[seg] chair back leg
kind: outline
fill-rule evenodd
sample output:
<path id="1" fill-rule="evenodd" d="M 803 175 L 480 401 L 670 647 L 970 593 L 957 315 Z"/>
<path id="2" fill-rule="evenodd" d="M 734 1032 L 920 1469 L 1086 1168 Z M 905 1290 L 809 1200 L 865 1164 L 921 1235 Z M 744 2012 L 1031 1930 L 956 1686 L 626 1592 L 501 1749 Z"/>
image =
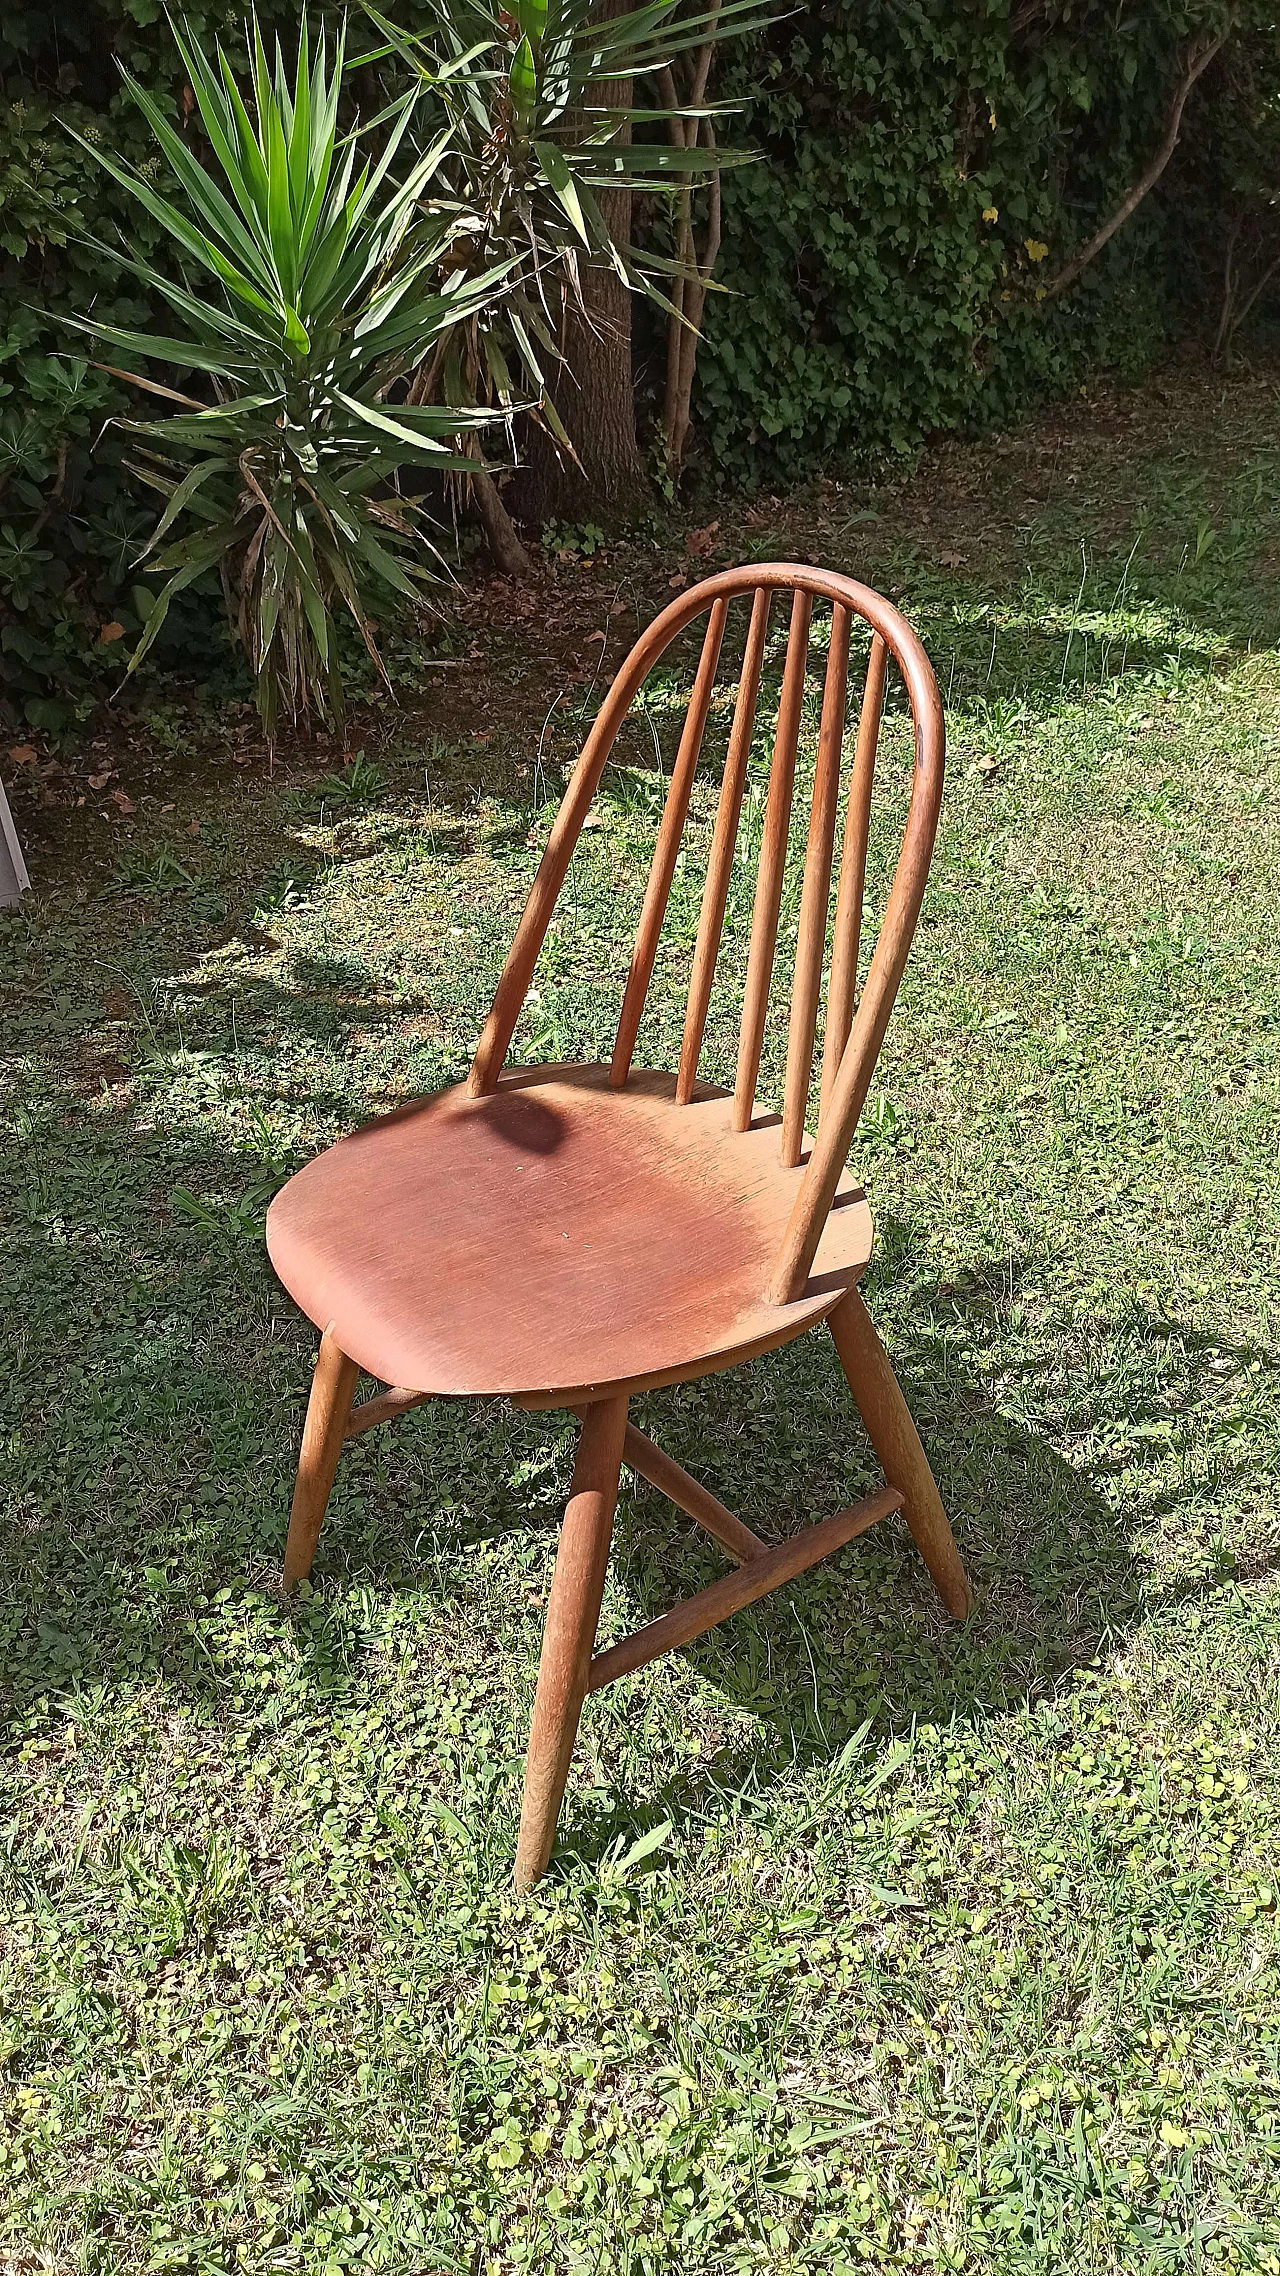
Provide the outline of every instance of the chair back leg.
<path id="1" fill-rule="evenodd" d="M 628 1398 L 620 1395 L 590 1405 L 583 1423 L 549 1598 L 530 1735 L 514 1878 L 517 1891 L 527 1891 L 542 1875 L 549 1859 L 584 1699 L 606 1575 L 627 1423 Z"/>
<path id="2" fill-rule="evenodd" d="M 330 1324 L 322 1336 L 305 1422 L 284 1558 L 283 1581 L 286 1591 L 309 1574 L 341 1451 L 359 1372 L 358 1366 L 341 1351 Z"/>
<path id="3" fill-rule="evenodd" d="M 888 1483 L 903 1495 L 903 1515 L 948 1612 L 962 1620 L 972 1607 L 971 1593 L 932 1472 L 912 1418 L 885 1351 L 857 1289 L 850 1289 L 827 1319 L 849 1387 Z"/>

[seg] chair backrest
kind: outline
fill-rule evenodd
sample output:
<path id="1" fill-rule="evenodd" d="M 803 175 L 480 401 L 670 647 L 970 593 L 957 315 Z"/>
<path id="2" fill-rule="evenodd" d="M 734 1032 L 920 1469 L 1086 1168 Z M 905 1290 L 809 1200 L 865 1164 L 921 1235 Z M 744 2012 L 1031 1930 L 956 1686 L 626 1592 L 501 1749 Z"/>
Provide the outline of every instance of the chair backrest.
<path id="1" fill-rule="evenodd" d="M 802 565 L 763 562 L 720 573 L 685 592 L 656 618 L 622 665 L 588 736 L 548 840 L 473 1060 L 467 1088 L 477 1097 L 495 1089 L 570 859 L 623 720 L 651 667 L 692 620 L 706 614 L 707 627 L 659 829 L 613 1052 L 610 1081 L 625 1086 L 682 839 L 730 604 L 739 595 L 750 600 L 750 616 L 701 907 L 676 1087 L 681 1104 L 693 1094 L 727 903 L 773 595 L 791 593 L 790 625 L 758 866 L 734 1093 L 733 1126 L 746 1130 L 754 1101 L 777 941 L 814 600 L 830 600 L 832 616 L 802 888 L 790 1013 L 781 1143 L 783 1162 L 800 1163 L 816 1037 L 841 779 L 852 617 L 863 617 L 873 632 L 846 808 L 826 1008 L 817 1135 L 767 1293 L 777 1303 L 793 1301 L 805 1284 L 882 1044 L 921 906 L 940 808 L 944 757 L 943 711 L 932 669 L 916 635 L 889 601 L 848 577 Z M 857 982 L 872 787 L 888 655 L 901 670 L 914 721 L 915 755 L 909 811 L 897 867 L 861 996 Z"/>

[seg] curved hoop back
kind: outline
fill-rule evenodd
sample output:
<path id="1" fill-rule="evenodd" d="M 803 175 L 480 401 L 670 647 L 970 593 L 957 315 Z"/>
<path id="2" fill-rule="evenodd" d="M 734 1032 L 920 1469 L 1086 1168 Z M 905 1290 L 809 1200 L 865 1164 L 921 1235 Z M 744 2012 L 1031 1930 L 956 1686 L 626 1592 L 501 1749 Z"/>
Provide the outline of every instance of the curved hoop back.
<path id="1" fill-rule="evenodd" d="M 783 1162 L 799 1164 L 814 1054 L 840 789 L 852 616 L 864 618 L 873 633 L 846 809 L 828 989 L 817 1135 L 766 1293 L 776 1302 L 791 1302 L 804 1287 L 882 1045 L 921 907 L 940 809 L 944 759 L 944 716 L 932 668 L 915 633 L 888 600 L 849 578 L 805 565 L 765 562 L 723 572 L 686 591 L 654 620 L 619 670 L 582 750 L 544 851 L 472 1063 L 467 1089 L 476 1097 L 495 1089 L 573 851 L 623 720 L 651 667 L 692 620 L 706 613 L 707 629 L 659 829 L 615 1043 L 610 1078 L 619 1088 L 626 1083 L 682 838 L 731 601 L 750 594 L 751 613 L 702 900 L 676 1090 L 680 1104 L 692 1097 L 727 903 L 773 593 L 792 592 L 790 625 L 755 893 L 734 1097 L 734 1128 L 746 1130 L 754 1102 L 779 926 L 813 601 L 827 598 L 833 610 L 804 870 L 789 1025 L 782 1137 Z M 909 811 L 897 867 L 861 996 L 855 1003 L 872 788 L 888 655 L 901 671 L 914 719 L 915 755 Z"/>

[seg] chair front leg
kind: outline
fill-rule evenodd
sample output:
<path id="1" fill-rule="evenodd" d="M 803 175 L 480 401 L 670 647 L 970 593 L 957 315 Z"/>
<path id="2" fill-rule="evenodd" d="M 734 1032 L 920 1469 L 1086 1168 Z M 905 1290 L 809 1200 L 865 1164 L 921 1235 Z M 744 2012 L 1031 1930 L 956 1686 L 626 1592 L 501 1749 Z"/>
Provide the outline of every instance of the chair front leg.
<path id="1" fill-rule="evenodd" d="M 337 1467 L 359 1373 L 358 1367 L 338 1346 L 331 1323 L 323 1332 L 306 1417 L 284 1557 L 283 1582 L 287 1591 L 309 1574 Z"/>
<path id="2" fill-rule="evenodd" d="M 887 1355 L 857 1289 L 853 1287 L 828 1316 L 828 1323 L 848 1384 L 887 1481 L 903 1495 L 903 1513 L 914 1540 L 948 1611 L 959 1620 L 971 1610 L 971 1593 L 937 1487 L 917 1431 Z"/>
<path id="3" fill-rule="evenodd" d="M 530 1735 L 514 1877 L 517 1891 L 526 1892 L 541 1876 L 549 1860 L 587 1684 L 607 1568 L 627 1421 L 628 1398 L 618 1395 L 589 1406 L 583 1424 L 549 1597 Z"/>

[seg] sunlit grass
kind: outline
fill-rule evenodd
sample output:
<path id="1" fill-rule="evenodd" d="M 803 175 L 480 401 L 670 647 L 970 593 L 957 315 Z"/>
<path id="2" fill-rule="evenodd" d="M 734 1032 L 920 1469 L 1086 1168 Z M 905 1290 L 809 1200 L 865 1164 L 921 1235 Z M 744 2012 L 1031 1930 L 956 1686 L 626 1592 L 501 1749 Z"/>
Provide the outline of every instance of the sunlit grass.
<path id="1" fill-rule="evenodd" d="M 241 781 L 202 800 L 198 843 L 156 815 L 80 903 L 63 875 L 0 934 L 10 1119 L 4 1178 L 3 1648 L 8 1687 L 1 1968 L 7 2059 L 0 2258 L 95 2276 L 147 2270 L 738 2272 L 1280 2270 L 1280 1970 L 1277 1965 L 1280 1398 L 1277 1394 L 1280 679 L 1257 558 L 1280 534 L 1280 458 L 1262 433 L 1247 464 L 1151 460 L 1118 527 L 1099 535 L 1082 500 L 1052 495 L 997 573 L 976 538 L 946 576 L 898 539 L 873 566 L 922 629 L 949 701 L 950 779 L 928 906 L 857 1148 L 880 1231 L 867 1291 L 920 1422 L 980 1600 L 963 1631 L 946 1627 L 905 1534 L 888 1527 L 699 1644 L 589 1702 L 553 1874 L 522 1904 L 508 1885 L 542 1605 L 572 1451 L 565 1419 L 441 1402 L 347 1450 L 308 1596 L 286 1610 L 275 1585 L 313 1338 L 269 1277 L 259 1242 L 265 1198 L 293 1167 L 362 1117 L 463 1074 L 574 740 L 572 715 L 520 744 L 474 757 L 386 745 L 355 783 Z M 873 1472 L 827 1342 L 820 1336 L 735 1374 L 642 1401 L 641 1422 L 764 1532 L 778 1535 L 865 1490 Z M 607 1053 L 679 712 L 669 680 L 609 770 L 516 1041 L 523 1056 Z M 715 1554 L 647 1488 L 627 1486 L 602 1626 L 616 1636 L 713 1575 Z M 671 1059 L 716 784 L 700 784 L 641 1056 Z M 769 735 L 759 735 L 705 1067 L 731 1066 Z M 889 714 L 870 875 L 884 895 L 910 758 L 902 709 Z M 774 1021 L 761 1085 L 777 1097 L 786 1024 Z"/>

